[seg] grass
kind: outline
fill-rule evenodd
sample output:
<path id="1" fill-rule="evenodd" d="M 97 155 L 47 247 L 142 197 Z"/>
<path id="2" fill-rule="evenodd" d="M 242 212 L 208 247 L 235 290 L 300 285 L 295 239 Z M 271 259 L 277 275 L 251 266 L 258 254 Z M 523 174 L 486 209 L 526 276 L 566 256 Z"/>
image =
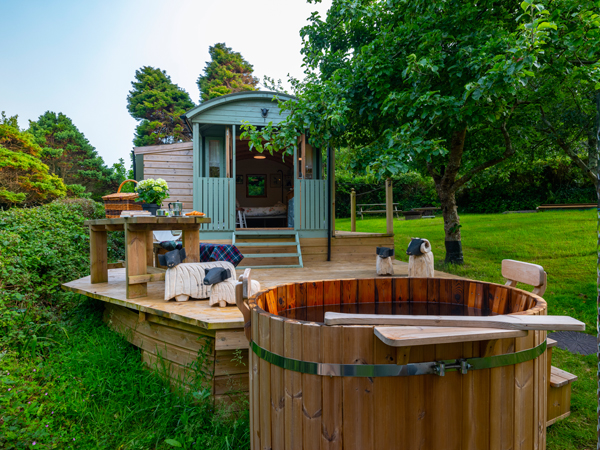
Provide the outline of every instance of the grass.
<path id="1" fill-rule="evenodd" d="M 0 354 L 0 448 L 7 449 L 228 449 L 249 448 L 249 420 L 247 408 L 238 414 L 220 414 L 215 412 L 201 383 L 188 393 L 174 394 L 166 381 L 143 367 L 138 349 L 129 344 L 124 338 L 108 329 L 101 321 L 102 304 L 86 299 L 60 324 L 64 332 L 50 352 L 19 355 L 8 352 Z"/>
<path id="2" fill-rule="evenodd" d="M 412 237 L 426 238 L 431 242 L 436 261 L 436 269 L 473 279 L 500 283 L 504 282 L 500 271 L 502 259 L 511 259 L 535 263 L 543 266 L 548 275 L 548 288 L 544 296 L 548 304 L 548 314 L 572 316 L 586 323 L 586 333 L 595 334 L 596 326 L 596 236 L 597 220 L 595 211 L 561 211 L 532 214 L 461 214 L 461 230 L 465 264 L 461 266 L 445 265 L 443 261 L 445 255 L 443 221 L 441 217 L 410 221 L 394 221 L 396 256 L 398 260 L 409 261 L 405 251 Z M 596 423 L 597 417 L 596 380 L 597 360 L 596 355 L 580 356 L 555 348 L 552 364 L 580 377 L 573 385 L 571 411 L 571 416 L 551 426 L 548 430 L 548 450 L 560 450 L 589 449 L 596 448 Z M 357 220 L 357 232 L 382 232 L 385 228 L 385 218 L 371 217 L 364 220 Z M 350 219 L 336 219 L 336 230 L 350 230 Z"/>

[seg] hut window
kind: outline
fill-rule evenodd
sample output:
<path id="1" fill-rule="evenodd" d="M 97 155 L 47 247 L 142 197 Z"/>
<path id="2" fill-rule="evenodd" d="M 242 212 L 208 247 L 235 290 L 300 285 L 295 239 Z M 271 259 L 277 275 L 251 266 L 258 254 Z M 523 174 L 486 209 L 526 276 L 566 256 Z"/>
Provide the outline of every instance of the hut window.
<path id="1" fill-rule="evenodd" d="M 247 197 L 266 197 L 266 185 L 267 175 L 247 175 L 246 184 L 246 193 Z"/>
<path id="2" fill-rule="evenodd" d="M 218 140 L 209 140 L 209 177 L 221 177 L 221 150 L 220 146 L 221 142 Z"/>

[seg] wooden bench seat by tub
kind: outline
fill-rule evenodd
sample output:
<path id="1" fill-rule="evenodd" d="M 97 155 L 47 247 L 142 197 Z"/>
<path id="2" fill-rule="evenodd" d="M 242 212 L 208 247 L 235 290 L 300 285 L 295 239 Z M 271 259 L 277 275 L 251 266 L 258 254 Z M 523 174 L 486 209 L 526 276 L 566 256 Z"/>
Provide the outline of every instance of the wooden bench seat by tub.
<path id="1" fill-rule="evenodd" d="M 546 426 L 550 426 L 557 421 L 567 417 L 571 414 L 570 410 L 571 396 L 571 383 L 577 380 L 576 376 L 551 365 L 552 361 L 552 349 L 558 344 L 555 340 L 548 338 L 547 353 L 548 351 L 548 377 L 549 381 L 548 385 L 547 404 L 547 419 Z"/>

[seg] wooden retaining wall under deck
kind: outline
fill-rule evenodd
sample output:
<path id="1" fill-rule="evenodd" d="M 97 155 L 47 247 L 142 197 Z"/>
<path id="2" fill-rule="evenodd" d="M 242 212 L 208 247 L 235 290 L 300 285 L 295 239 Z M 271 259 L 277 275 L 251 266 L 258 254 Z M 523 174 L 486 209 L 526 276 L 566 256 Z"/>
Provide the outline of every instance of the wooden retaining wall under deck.
<path id="1" fill-rule="evenodd" d="M 482 370 L 471 370 L 465 375 L 448 371 L 444 377 L 429 375 L 405 377 L 335 377 L 304 374 L 272 365 L 250 352 L 251 449 L 385 449 L 398 448 L 430 450 L 439 449 L 528 449 L 546 449 L 546 417 L 547 373 L 546 352 L 536 359 L 514 365 Z M 304 310 L 292 311 L 300 306 L 340 305 L 343 312 L 360 313 L 364 303 L 376 303 L 378 313 L 408 312 L 421 304 L 455 303 L 487 309 L 502 314 L 508 313 L 546 315 L 546 303 L 539 297 L 522 290 L 493 284 L 451 279 L 380 278 L 360 280 L 340 280 L 292 283 L 260 292 L 250 300 L 252 340 L 265 349 L 286 357 L 305 361 L 350 364 L 402 364 L 512 353 L 537 346 L 546 339 L 546 331 L 532 331 L 526 337 L 472 342 L 415 346 L 408 348 L 387 346 L 374 335 L 373 326 L 325 326 L 311 321 Z"/>
<path id="2" fill-rule="evenodd" d="M 152 370 L 168 378 L 173 385 L 184 388 L 195 385 L 199 377 L 204 377 L 204 386 L 208 385 L 214 398 L 215 402 L 229 404 L 241 395 L 246 396 L 248 392 L 248 343 L 242 330 L 222 330 L 212 331 L 158 316 L 140 312 L 118 305 L 105 303 L 104 321 L 116 331 L 124 335 L 129 342 L 141 349 L 142 361 Z"/>

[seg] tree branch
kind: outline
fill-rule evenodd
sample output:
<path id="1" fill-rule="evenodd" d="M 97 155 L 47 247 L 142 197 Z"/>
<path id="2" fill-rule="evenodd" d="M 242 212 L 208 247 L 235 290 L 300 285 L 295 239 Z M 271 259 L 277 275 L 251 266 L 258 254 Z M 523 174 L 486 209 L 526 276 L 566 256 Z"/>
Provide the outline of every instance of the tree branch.
<path id="1" fill-rule="evenodd" d="M 597 176 L 583 161 L 571 148 L 569 144 L 563 139 L 559 136 L 555 129 L 549 121 L 546 116 L 542 106 L 540 106 L 542 116 L 542 120 L 549 130 L 548 134 L 553 135 L 556 141 L 559 146 L 588 177 L 594 184 L 595 186 L 598 185 L 598 180 Z"/>
<path id="2" fill-rule="evenodd" d="M 435 169 L 431 163 L 426 162 L 426 166 L 428 171 L 436 183 L 440 181 L 441 180 L 441 176 Z"/>
<path id="3" fill-rule="evenodd" d="M 455 191 L 473 178 L 473 176 L 480 172 L 511 157 L 515 152 L 511 139 L 506 127 L 506 122 L 502 122 L 500 129 L 503 135 L 505 143 L 505 150 L 502 156 L 496 157 L 474 168 L 459 179 L 454 182 L 450 189 Z"/>

